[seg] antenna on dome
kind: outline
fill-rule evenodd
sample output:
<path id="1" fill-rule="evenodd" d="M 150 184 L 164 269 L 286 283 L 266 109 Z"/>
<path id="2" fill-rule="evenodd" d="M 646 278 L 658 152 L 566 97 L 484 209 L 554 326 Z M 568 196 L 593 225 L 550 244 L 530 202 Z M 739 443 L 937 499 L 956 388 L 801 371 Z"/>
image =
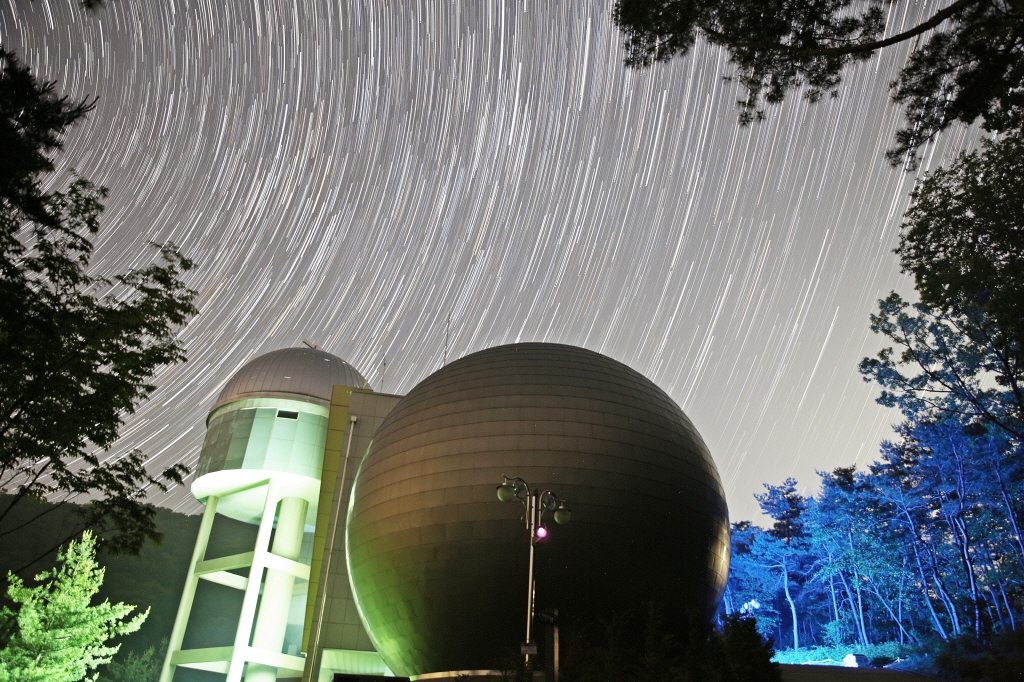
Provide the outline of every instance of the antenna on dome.
<path id="1" fill-rule="evenodd" d="M 386 356 L 383 356 L 383 364 L 381 386 L 381 392 L 383 393 L 385 392 L 386 370 L 387 369 Z"/>
<path id="2" fill-rule="evenodd" d="M 318 350 L 319 348 L 317 345 L 306 339 L 303 339 L 302 342 L 304 344 L 308 347 L 315 350 Z"/>
<path id="3" fill-rule="evenodd" d="M 447 360 L 449 345 L 451 314 L 449 310 L 447 318 L 446 330 L 444 348 L 443 361 L 443 365 L 447 365 Z"/>

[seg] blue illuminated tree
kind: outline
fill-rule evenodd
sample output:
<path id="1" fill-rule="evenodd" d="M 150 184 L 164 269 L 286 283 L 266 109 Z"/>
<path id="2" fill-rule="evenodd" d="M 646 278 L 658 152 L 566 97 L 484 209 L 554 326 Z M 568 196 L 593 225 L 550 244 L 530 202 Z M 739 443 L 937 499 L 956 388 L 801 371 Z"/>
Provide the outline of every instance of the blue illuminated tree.
<path id="1" fill-rule="evenodd" d="M 755 496 L 763 512 L 775 521 L 773 526 L 764 533 L 755 534 L 751 549 L 751 562 L 764 573 L 761 582 L 767 582 L 767 576 L 773 576 L 777 591 L 781 591 L 789 608 L 792 628 L 793 647 L 798 650 L 800 629 L 797 600 L 806 572 L 810 549 L 804 529 L 803 513 L 806 509 L 806 502 L 797 491 L 797 481 L 791 477 L 778 486 L 764 484 L 765 492 Z"/>

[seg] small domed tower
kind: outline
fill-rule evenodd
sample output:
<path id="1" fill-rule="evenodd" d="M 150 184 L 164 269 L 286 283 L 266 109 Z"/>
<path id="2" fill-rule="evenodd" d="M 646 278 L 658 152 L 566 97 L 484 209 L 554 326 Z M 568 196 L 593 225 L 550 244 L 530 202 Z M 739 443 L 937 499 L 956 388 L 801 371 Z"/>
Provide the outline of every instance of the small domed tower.
<path id="1" fill-rule="evenodd" d="M 177 665 L 226 674 L 230 682 L 272 682 L 279 676 L 298 677 L 306 663 L 300 652 L 312 558 L 321 556 L 313 548 L 323 491 L 330 507 L 336 477 L 329 476 L 331 490 L 321 491 L 333 393 L 337 409 L 339 387 L 346 388 L 343 408 L 347 408 L 350 391 L 369 388 L 363 376 L 344 360 L 316 348 L 288 348 L 267 353 L 246 364 L 225 384 L 207 418 L 207 431 L 191 491 L 206 507 L 160 680 L 170 682 Z M 199 579 L 238 589 L 244 594 L 233 647 L 181 648 Z M 214 519 L 218 514 L 259 527 L 253 551 L 206 560 L 206 552 Z M 345 411 L 341 416 L 341 430 L 357 421 Z"/>

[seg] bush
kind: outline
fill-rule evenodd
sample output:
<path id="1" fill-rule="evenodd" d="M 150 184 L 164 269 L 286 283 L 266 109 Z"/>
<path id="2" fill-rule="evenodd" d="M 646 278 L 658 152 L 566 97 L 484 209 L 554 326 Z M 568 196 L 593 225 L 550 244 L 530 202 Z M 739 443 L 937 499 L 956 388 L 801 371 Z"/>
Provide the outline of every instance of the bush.
<path id="1" fill-rule="evenodd" d="M 978 640 L 970 636 L 962 636 L 939 645 L 934 657 L 935 667 L 941 676 L 955 680 L 991 680 L 991 682 L 1019 682 L 1024 665 L 1024 631 L 1017 631 L 994 636 L 990 641 Z"/>
<path id="2" fill-rule="evenodd" d="M 711 668 L 723 668 L 711 671 L 718 674 L 711 679 L 759 682 L 781 682 L 780 667 L 772 661 L 774 649 L 772 640 L 763 638 L 757 630 L 757 624 L 754 618 L 733 614 L 724 618 L 722 629 L 713 631 L 709 639 L 713 646 L 717 639 L 721 642 L 720 656 L 714 656 L 709 662 Z M 719 653 L 712 650 L 712 655 Z"/>
<path id="3" fill-rule="evenodd" d="M 113 661 L 102 669 L 99 676 L 99 682 L 158 682 L 168 643 L 168 639 L 164 639 L 159 650 L 151 646 L 140 653 L 133 651 L 126 651 L 123 656 L 116 656 Z"/>
<path id="4" fill-rule="evenodd" d="M 783 664 L 804 664 L 841 665 L 845 657 L 850 654 L 861 654 L 867 657 L 873 666 L 879 667 L 906 658 L 914 653 L 914 648 L 897 642 L 887 642 L 866 647 L 857 645 L 822 646 L 803 648 L 797 650 L 789 649 L 777 652 L 773 660 Z"/>
<path id="5" fill-rule="evenodd" d="M 773 644 L 759 633 L 755 619 L 737 614 L 724 619 L 721 628 L 715 628 L 694 617 L 669 617 L 657 606 L 652 605 L 643 611 L 617 614 L 594 620 L 576 620 L 563 628 L 562 679 L 569 682 L 782 682 L 779 666 L 772 662 Z"/>

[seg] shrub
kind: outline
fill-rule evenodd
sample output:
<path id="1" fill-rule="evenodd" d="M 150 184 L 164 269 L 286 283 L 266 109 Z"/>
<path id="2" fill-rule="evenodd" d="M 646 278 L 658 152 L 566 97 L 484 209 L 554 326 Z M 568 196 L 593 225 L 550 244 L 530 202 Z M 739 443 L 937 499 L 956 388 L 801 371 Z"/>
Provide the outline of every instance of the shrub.
<path id="1" fill-rule="evenodd" d="M 737 614 L 724 618 L 720 628 L 715 628 L 694 617 L 668 617 L 658 606 L 650 605 L 643 611 L 612 615 L 601 619 L 572 621 L 563 630 L 563 678 L 565 682 L 749 682 L 782 682 L 779 666 L 772 662 L 773 642 L 759 634 L 755 619 Z"/>
<path id="2" fill-rule="evenodd" d="M 956 680 L 991 680 L 991 682 L 1018 682 L 1021 678 L 1021 672 L 1024 668 L 1024 631 L 1016 631 L 994 636 L 990 641 L 978 640 L 970 636 L 962 636 L 939 645 L 934 657 L 935 667 L 943 677 Z"/>

